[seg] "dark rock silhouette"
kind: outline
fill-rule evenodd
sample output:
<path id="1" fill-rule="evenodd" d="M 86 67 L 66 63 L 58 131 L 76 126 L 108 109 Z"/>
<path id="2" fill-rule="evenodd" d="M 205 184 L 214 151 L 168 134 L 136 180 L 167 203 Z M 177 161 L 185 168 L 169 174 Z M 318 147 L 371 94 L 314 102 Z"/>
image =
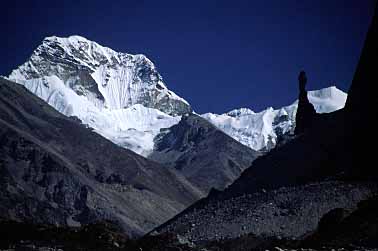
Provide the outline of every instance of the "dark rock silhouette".
<path id="1" fill-rule="evenodd" d="M 378 4 L 375 8 L 375 15 L 373 19 L 369 30 L 366 39 L 352 83 L 348 94 L 348 98 L 345 107 L 346 116 L 344 126 L 347 133 L 348 145 L 346 145 L 347 151 L 342 154 L 347 157 L 344 162 L 353 167 L 353 175 L 359 177 L 368 175 L 378 180 L 378 170 L 377 165 L 372 163 L 376 163 L 376 143 L 378 140 L 377 128 L 378 114 L 378 100 L 377 96 L 378 90 L 378 62 Z"/>
<path id="2" fill-rule="evenodd" d="M 307 96 L 307 92 L 305 87 L 307 82 L 307 78 L 305 72 L 301 71 L 298 78 L 299 82 L 299 93 L 298 108 L 296 116 L 296 120 L 295 135 L 303 133 L 306 129 L 306 128 L 310 127 L 313 122 L 315 115 L 316 117 L 316 112 L 313 106 L 309 101 Z"/>

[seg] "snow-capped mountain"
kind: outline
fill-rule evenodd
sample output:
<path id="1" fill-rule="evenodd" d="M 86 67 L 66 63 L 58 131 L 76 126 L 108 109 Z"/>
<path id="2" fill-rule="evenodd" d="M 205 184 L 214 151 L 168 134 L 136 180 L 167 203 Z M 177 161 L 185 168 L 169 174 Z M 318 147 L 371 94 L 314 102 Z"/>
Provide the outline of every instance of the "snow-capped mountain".
<path id="1" fill-rule="evenodd" d="M 255 150 L 268 150 L 275 146 L 277 142 L 277 138 L 281 135 L 292 131 L 295 126 L 295 119 L 298 100 L 292 104 L 279 109 L 274 109 L 270 107 L 262 111 L 257 113 L 247 108 L 236 109 L 221 115 L 210 113 L 203 114 L 202 117 L 206 119 L 227 134 L 243 144 Z M 322 89 L 308 92 L 308 96 L 309 100 L 313 105 L 317 113 L 327 113 L 335 111 L 344 107 L 347 98 L 347 94 L 338 89 L 334 86 Z"/>
<path id="2" fill-rule="evenodd" d="M 319 90 L 311 91 L 308 92 L 308 98 L 310 102 L 311 103 L 312 103 L 317 113 L 328 113 L 333 112 L 340 109 L 344 107 L 346 102 L 347 97 L 346 93 L 340 90 L 335 86 L 330 86 L 332 87 L 324 88 Z"/>
<path id="3" fill-rule="evenodd" d="M 173 170 L 146 159 L 109 141 L 81 125 L 74 119 L 64 116 L 18 84 L 0 78 L 0 165 L 1 175 L 0 208 L 2 219 L 6 217 L 14 220 L 63 226 L 79 226 L 98 221 L 110 220 L 119 224 L 128 236 L 144 234 L 181 211 L 204 195 L 182 176 Z"/>
<path id="4" fill-rule="evenodd" d="M 8 79 L 23 85 L 32 92 L 47 102 L 57 110 L 68 116 L 75 116 L 98 133 L 119 145 L 148 157 L 154 150 L 154 139 L 163 128 L 169 128 L 177 124 L 181 119 L 182 115 L 192 113 L 192 109 L 188 102 L 168 89 L 153 63 L 144 55 L 134 55 L 118 52 L 79 36 L 71 36 L 67 38 L 53 37 L 45 38 L 32 54 L 30 59 L 11 73 Z M 206 119 L 227 134 L 243 144 L 255 150 L 268 150 L 275 146 L 278 136 L 294 129 L 297 103 L 276 110 L 270 107 L 263 111 L 256 113 L 247 108 L 237 109 L 221 115 L 209 113 L 201 115 Z M 309 99 L 319 113 L 334 111 L 343 107 L 346 99 L 346 94 L 334 87 L 330 87 L 317 91 L 308 92 Z"/>
<path id="5" fill-rule="evenodd" d="M 143 55 L 135 55 L 120 53 L 79 36 L 71 36 L 67 38 L 51 37 L 45 38 L 40 46 L 34 51 L 29 60 L 11 73 L 9 79 L 23 85 L 32 92 L 46 101 L 56 109 L 67 116 L 76 116 L 100 134 L 116 143 L 143 155 L 147 155 L 153 149 L 153 139 L 160 129 L 172 126 L 178 122 L 183 114 L 189 113 L 193 110 L 186 101 L 167 88 L 153 63 Z"/>

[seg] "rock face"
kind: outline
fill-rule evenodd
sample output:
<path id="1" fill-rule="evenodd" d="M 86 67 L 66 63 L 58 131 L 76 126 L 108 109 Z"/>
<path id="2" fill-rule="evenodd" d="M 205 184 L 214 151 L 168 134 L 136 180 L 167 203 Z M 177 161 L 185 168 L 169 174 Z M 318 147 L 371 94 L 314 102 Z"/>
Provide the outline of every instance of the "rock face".
<path id="1" fill-rule="evenodd" d="M 201 117 L 193 114 L 182 116 L 181 121 L 176 125 L 161 132 L 155 139 L 155 147 L 153 153 L 147 157 L 151 159 L 169 166 L 175 169 L 182 174 L 194 185 L 207 194 L 211 188 L 222 190 L 240 176 L 241 172 L 251 164 L 261 154 L 245 146 L 228 136 Z"/>
<path id="2" fill-rule="evenodd" d="M 300 134 L 304 132 L 307 128 L 311 127 L 311 124 L 314 123 L 316 112 L 313 106 L 309 101 L 307 96 L 307 92 L 305 87 L 307 82 L 307 78 L 305 73 L 303 70 L 298 77 L 299 83 L 299 91 L 298 106 L 296 116 L 296 121 L 295 134 Z"/>
<path id="3" fill-rule="evenodd" d="M 346 121 L 347 129 L 349 134 L 348 147 L 345 153 L 345 162 L 354 167 L 354 175 L 364 175 L 368 169 L 372 177 L 378 177 L 378 168 L 374 165 L 368 164 L 376 162 L 376 147 L 365 147 L 361 148 L 360 146 L 367 146 L 373 144 L 378 141 L 378 136 L 375 132 L 378 119 L 378 98 L 377 100 L 378 86 L 377 62 L 378 56 L 378 6 L 376 5 L 374 15 L 357 67 L 349 92 L 350 99 L 348 98 L 345 109 L 346 111 Z M 363 132 L 370 135 L 367 137 L 361 137 Z"/>
<path id="4" fill-rule="evenodd" d="M 74 226 L 100 220 L 109 220 L 119 223 L 128 235 L 139 235 L 144 233 L 178 213 L 203 195 L 183 177 L 174 171 L 142 157 L 107 140 L 80 123 L 77 119 L 65 117 L 36 96 L 29 92 L 22 86 L 0 78 L 0 212 L 2 217 L 10 219 L 53 224 L 60 226 Z"/>
<path id="5" fill-rule="evenodd" d="M 140 104 L 149 108 L 154 108 L 170 115 L 180 115 L 191 112 L 191 108 L 187 102 L 172 92 L 168 90 L 160 75 L 151 61 L 143 55 L 133 55 L 114 51 L 79 36 L 72 36 L 67 38 L 53 37 L 47 37 L 33 53 L 29 60 L 11 73 L 9 78 L 28 87 L 33 82 L 40 81 L 40 78 L 55 76 L 76 93 L 80 96 L 85 96 L 97 106 L 112 109 L 120 109 L 129 107 L 135 104 Z M 57 110 L 69 112 L 70 100 L 64 99 L 60 91 L 56 89 L 54 95 L 50 98 L 55 100 Z M 44 84 L 47 88 L 51 86 L 47 80 Z M 40 85 L 33 88 L 47 89 Z"/>

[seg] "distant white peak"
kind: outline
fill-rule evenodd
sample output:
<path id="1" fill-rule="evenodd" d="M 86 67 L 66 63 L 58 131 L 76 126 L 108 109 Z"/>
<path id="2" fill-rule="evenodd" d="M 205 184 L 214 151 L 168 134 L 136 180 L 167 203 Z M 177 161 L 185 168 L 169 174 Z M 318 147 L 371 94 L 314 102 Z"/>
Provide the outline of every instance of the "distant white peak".
<path id="1" fill-rule="evenodd" d="M 282 108 L 278 110 L 277 115 L 279 117 L 284 116 L 288 116 L 288 113 L 286 109 L 288 108 L 284 109 L 286 108 Z"/>
<path id="2" fill-rule="evenodd" d="M 42 41 L 58 41 L 62 43 L 65 43 L 69 41 L 72 42 L 77 42 L 81 41 L 86 42 L 92 42 L 84 37 L 77 35 L 72 35 L 68 37 L 63 37 L 53 36 L 55 35 L 47 37 Z"/>
<path id="3" fill-rule="evenodd" d="M 308 96 L 314 97 L 325 98 L 331 98 L 340 96 L 345 97 L 346 97 L 347 94 L 340 90 L 335 86 L 331 86 L 329 87 L 323 88 L 319 90 L 315 90 L 311 91 L 308 92 Z"/>
<path id="4" fill-rule="evenodd" d="M 263 112 L 270 112 L 274 111 L 274 108 L 270 106 L 271 107 L 266 108 Z"/>
<path id="5" fill-rule="evenodd" d="M 236 109 L 224 114 L 219 115 L 210 113 L 203 114 L 202 116 L 221 130 L 239 142 L 255 150 L 263 150 L 270 149 L 276 145 L 278 137 L 291 132 L 295 129 L 295 120 L 298 103 L 297 100 L 290 105 L 275 110 L 271 106 L 260 112 L 256 113 L 247 108 Z M 333 86 L 319 90 L 308 92 L 308 98 L 318 113 L 327 113 L 335 111 L 344 107 L 348 95 Z"/>
<path id="6" fill-rule="evenodd" d="M 21 84 L 28 80 L 37 79 L 50 76 L 55 76 L 61 80 L 66 86 L 81 96 L 85 96 L 90 101 L 100 108 L 119 109 L 129 107 L 136 104 L 141 104 L 146 107 L 157 109 L 171 115 L 180 115 L 191 112 L 192 110 L 188 102 L 171 91 L 167 87 L 152 61 L 148 59 L 145 55 L 140 54 L 134 55 L 115 51 L 107 47 L 102 46 L 97 43 L 76 35 L 65 38 L 54 36 L 45 38 L 40 46 L 34 51 L 29 60 L 11 73 L 9 78 Z"/>
<path id="7" fill-rule="evenodd" d="M 180 121 L 181 115 L 192 112 L 190 105 L 183 99 L 168 89 L 161 76 L 152 62 L 145 56 L 141 54 L 133 55 L 116 51 L 80 36 L 72 36 L 65 38 L 52 36 L 44 39 L 41 45 L 34 51 L 29 59 L 10 74 L 9 79 L 14 81 L 24 86 L 33 93 L 43 99 L 60 112 L 68 116 L 76 116 L 85 124 L 91 127 L 98 133 L 119 145 L 146 156 L 153 148 L 154 138 L 162 128 L 168 128 Z"/>
<path id="8" fill-rule="evenodd" d="M 255 114 L 255 112 L 248 108 L 238 108 L 240 109 L 235 109 L 230 111 L 226 113 L 228 116 L 235 117 L 243 116 L 248 115 Z"/>
<path id="9" fill-rule="evenodd" d="M 151 68 L 155 68 L 151 61 L 147 59 L 144 55 L 133 55 L 126 53 L 117 52 L 107 47 L 98 44 L 83 37 L 76 35 L 72 36 L 62 37 L 53 36 L 45 38 L 40 46 L 36 50 L 32 56 L 43 56 L 43 54 L 49 54 L 53 57 L 61 58 L 70 63 L 77 64 L 88 67 L 92 70 L 95 70 L 97 66 L 105 64 L 127 64 L 128 61 L 139 61 L 144 60 Z"/>
<path id="10" fill-rule="evenodd" d="M 318 90 L 308 92 L 308 98 L 310 102 L 311 103 L 312 103 L 317 113 L 327 113 L 335 111 L 340 109 L 344 107 L 347 99 L 347 93 L 345 93 L 334 86 L 329 87 Z"/>
<path id="11" fill-rule="evenodd" d="M 55 36 L 47 37 L 44 39 L 40 48 L 48 46 L 58 46 L 70 55 L 76 56 L 79 58 L 83 57 L 83 59 L 92 60 L 97 65 L 108 63 L 119 64 L 125 64 L 130 66 L 129 61 L 140 62 L 148 66 L 152 69 L 156 68 L 152 61 L 143 54 L 132 54 L 120 52 L 117 52 L 110 48 L 101 45 L 84 37 L 77 35 L 66 37 L 59 37 Z M 79 53 L 75 55 L 74 53 Z"/>

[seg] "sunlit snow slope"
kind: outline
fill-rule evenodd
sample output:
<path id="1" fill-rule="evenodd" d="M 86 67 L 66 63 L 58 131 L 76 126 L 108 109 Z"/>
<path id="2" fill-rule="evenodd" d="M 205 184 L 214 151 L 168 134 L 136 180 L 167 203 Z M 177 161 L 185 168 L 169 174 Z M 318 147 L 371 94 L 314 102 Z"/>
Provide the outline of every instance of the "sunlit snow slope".
<path id="1" fill-rule="evenodd" d="M 72 36 L 67 38 L 51 37 L 46 38 L 43 42 L 33 53 L 29 60 L 11 73 L 9 79 L 23 85 L 32 92 L 46 101 L 56 109 L 66 115 L 76 117 L 102 135 L 116 143 L 144 155 L 148 155 L 153 148 L 153 138 L 158 134 L 160 129 L 172 126 L 178 122 L 183 114 L 190 113 L 192 109 L 188 103 L 167 88 L 152 62 L 143 55 L 134 55 L 117 52 L 79 36 Z"/>
<path id="2" fill-rule="evenodd" d="M 295 117 L 297 109 L 297 101 L 290 105 L 276 110 L 270 107 L 263 111 L 256 113 L 247 108 L 236 109 L 221 115 L 209 113 L 200 115 L 212 123 L 227 134 L 243 144 L 255 150 L 268 150 L 276 145 L 278 136 L 292 131 L 295 126 Z M 344 107 L 347 98 L 347 94 L 338 89 L 334 86 L 315 91 L 309 91 L 308 94 L 309 101 L 314 105 L 315 110 L 319 113 L 327 113 L 335 111 Z"/>
<path id="3" fill-rule="evenodd" d="M 32 54 L 29 60 L 11 73 L 9 79 L 21 84 L 65 115 L 77 117 L 94 130 L 117 144 L 143 155 L 147 156 L 154 150 L 154 139 L 162 128 L 168 128 L 178 123 L 182 115 L 193 112 L 190 106 L 185 100 L 178 96 L 167 88 L 153 63 L 143 55 L 135 55 L 120 53 L 79 36 L 72 36 L 67 38 L 51 37 L 45 38 L 42 43 Z M 224 132 L 243 144 L 255 150 L 269 150 L 277 144 L 277 137 L 294 129 L 297 101 L 293 104 L 276 110 L 272 108 L 256 113 L 247 108 L 237 109 L 221 115 L 209 113 L 201 115 Z M 331 87 L 316 91 L 310 91 L 308 95 L 310 102 L 314 105 L 317 112 L 321 113 L 334 111 L 343 107 L 345 103 L 347 95 L 335 87 Z"/>

